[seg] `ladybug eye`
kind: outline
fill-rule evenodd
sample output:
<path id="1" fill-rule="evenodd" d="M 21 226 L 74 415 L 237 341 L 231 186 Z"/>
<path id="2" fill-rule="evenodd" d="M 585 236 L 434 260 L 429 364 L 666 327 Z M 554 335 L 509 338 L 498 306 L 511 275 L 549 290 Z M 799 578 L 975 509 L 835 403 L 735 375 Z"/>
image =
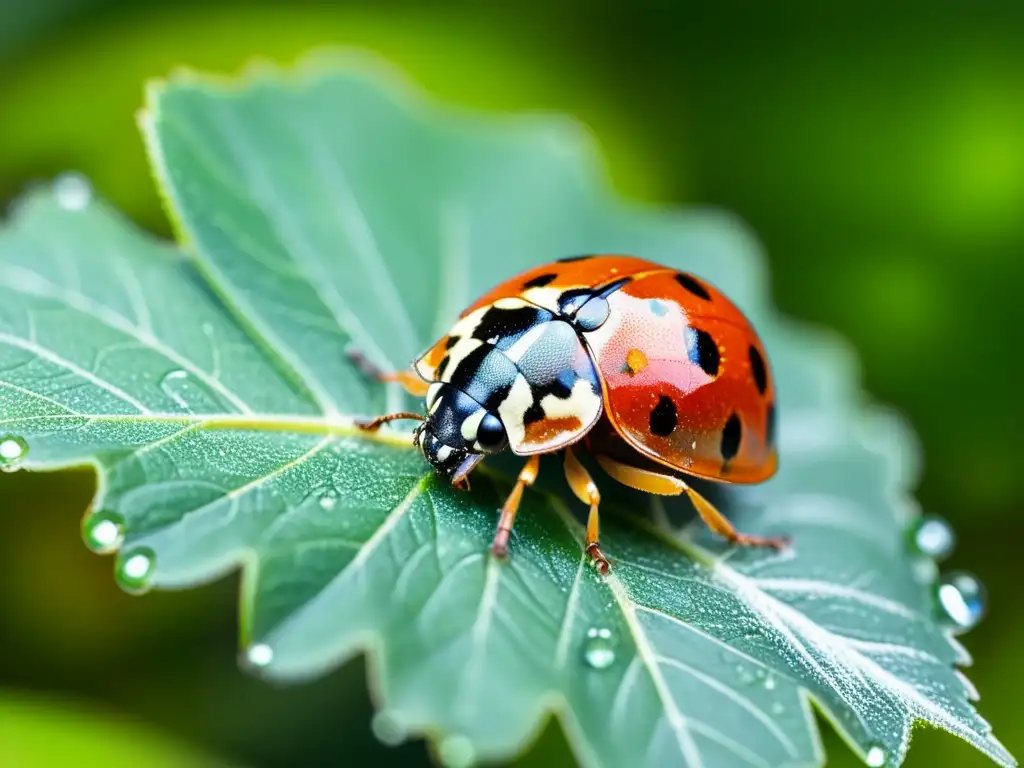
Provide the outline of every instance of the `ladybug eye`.
<path id="1" fill-rule="evenodd" d="M 476 441 L 484 451 L 491 452 L 496 451 L 504 447 L 507 439 L 504 427 L 500 419 L 491 413 L 487 413 L 480 422 L 477 431 Z"/>

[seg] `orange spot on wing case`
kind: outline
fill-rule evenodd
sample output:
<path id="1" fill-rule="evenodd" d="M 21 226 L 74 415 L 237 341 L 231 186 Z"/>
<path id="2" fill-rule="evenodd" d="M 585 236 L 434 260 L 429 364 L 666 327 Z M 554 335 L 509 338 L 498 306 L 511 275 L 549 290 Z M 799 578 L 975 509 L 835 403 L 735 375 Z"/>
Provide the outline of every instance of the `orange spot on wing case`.
<path id="1" fill-rule="evenodd" d="M 578 432 L 584 426 L 579 418 L 575 416 L 554 418 L 545 418 L 526 425 L 524 443 L 529 444 L 540 444 L 547 443 L 555 439 L 560 435 Z"/>

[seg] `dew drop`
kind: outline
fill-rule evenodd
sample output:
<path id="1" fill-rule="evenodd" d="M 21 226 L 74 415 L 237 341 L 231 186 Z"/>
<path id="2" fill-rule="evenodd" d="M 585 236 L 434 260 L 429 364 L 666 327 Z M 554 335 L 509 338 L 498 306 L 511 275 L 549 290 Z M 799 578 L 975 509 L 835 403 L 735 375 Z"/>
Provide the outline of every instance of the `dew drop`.
<path id="1" fill-rule="evenodd" d="M 735 664 L 735 670 L 738 680 L 741 685 L 750 685 L 755 683 L 758 679 L 755 673 L 751 671 L 743 664 Z"/>
<path id="2" fill-rule="evenodd" d="M 66 172 L 59 175 L 54 179 L 52 188 L 55 199 L 60 207 L 68 211 L 80 211 L 87 207 L 93 198 L 93 190 L 90 181 L 83 175 L 77 172 Z"/>
<path id="3" fill-rule="evenodd" d="M 121 553 L 115 566 L 115 578 L 122 589 L 131 594 L 141 594 L 149 590 L 151 586 L 151 578 L 155 569 L 155 553 L 147 548 L 138 548 Z"/>
<path id="4" fill-rule="evenodd" d="M 865 755 L 865 763 L 873 768 L 880 768 L 885 765 L 886 759 L 886 755 L 885 750 L 881 747 L 876 745 L 871 747 Z"/>
<path id="5" fill-rule="evenodd" d="M 940 516 L 922 516 L 911 529 L 912 544 L 916 550 L 922 554 L 937 560 L 946 559 L 952 552 L 956 543 L 954 531 L 948 523 Z"/>
<path id="6" fill-rule="evenodd" d="M 267 666 L 273 661 L 274 655 L 274 651 L 269 645 L 262 643 L 258 643 L 249 647 L 246 653 L 246 658 L 249 663 L 255 667 L 259 668 L 263 668 Z"/>
<path id="7" fill-rule="evenodd" d="M 771 706 L 771 713 L 777 716 L 782 715 L 785 711 L 785 706 L 780 702 L 774 702 Z"/>
<path id="8" fill-rule="evenodd" d="M 963 571 L 954 571 L 943 576 L 937 588 L 937 600 L 945 621 L 960 631 L 967 631 L 975 627 L 983 617 L 986 607 L 986 591 L 981 581 L 971 573 Z"/>
<path id="9" fill-rule="evenodd" d="M 583 657 L 586 664 L 592 668 L 600 670 L 607 669 L 615 662 L 615 646 L 612 631 L 606 628 L 590 627 L 587 632 L 583 648 Z"/>
<path id="10" fill-rule="evenodd" d="M 12 472 L 18 470 L 28 453 L 28 446 L 26 441 L 19 436 L 13 435 L 6 435 L 0 438 L 0 470 L 7 472 Z"/>
<path id="11" fill-rule="evenodd" d="M 769 675 L 764 678 L 763 685 L 766 690 L 774 690 L 776 686 L 776 679 L 771 675 Z"/>
<path id="12" fill-rule="evenodd" d="M 377 739 L 384 744 L 390 746 L 396 746 L 404 742 L 408 736 L 408 730 L 399 713 L 391 710 L 382 710 L 374 715 L 371 722 L 371 729 Z"/>
<path id="13" fill-rule="evenodd" d="M 107 554 L 118 550 L 123 543 L 125 531 L 125 522 L 123 517 L 115 512 L 101 509 L 86 516 L 82 523 L 82 533 L 86 546 L 92 551 L 99 554 Z"/>
<path id="14" fill-rule="evenodd" d="M 444 738 L 439 748 L 439 757 L 445 768 L 467 768 L 474 764 L 476 757 L 474 747 L 467 737 L 459 735 L 455 735 Z"/>
<path id="15" fill-rule="evenodd" d="M 190 405 L 182 393 L 183 388 L 185 387 L 188 379 L 188 375 L 186 371 L 179 369 L 168 372 L 161 380 L 160 385 L 161 390 L 182 409 L 187 411 L 191 410 Z"/>
<path id="16" fill-rule="evenodd" d="M 339 494 L 334 488 L 330 488 L 323 491 L 320 495 L 318 503 L 321 508 L 326 511 L 332 510 L 336 505 L 338 500 Z"/>

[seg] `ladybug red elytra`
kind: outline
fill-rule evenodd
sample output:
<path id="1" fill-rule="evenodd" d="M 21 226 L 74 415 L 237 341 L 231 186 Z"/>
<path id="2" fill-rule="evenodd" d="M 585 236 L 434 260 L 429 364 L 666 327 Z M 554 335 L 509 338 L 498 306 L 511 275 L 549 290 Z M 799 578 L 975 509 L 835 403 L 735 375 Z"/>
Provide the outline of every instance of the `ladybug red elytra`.
<path id="1" fill-rule="evenodd" d="M 563 452 L 566 478 L 575 495 L 590 506 L 585 549 L 603 573 L 610 567 L 598 544 L 600 491 L 574 452 L 582 445 L 613 480 L 658 496 L 686 494 L 709 527 L 735 544 L 781 548 L 785 539 L 752 537 L 738 532 L 714 506 L 684 482 L 687 475 L 734 483 L 758 483 L 776 472 L 774 387 L 767 358 L 756 332 L 738 308 L 718 290 L 695 276 L 627 255 L 594 255 L 565 258 L 523 273 L 494 288 L 462 313 L 451 329 L 404 373 L 380 373 L 363 366 L 381 381 L 398 381 L 412 394 L 425 397 L 426 415 L 406 412 L 386 415 L 360 425 L 369 431 L 398 418 L 420 419 L 413 438 L 429 463 L 454 484 L 464 484 L 473 468 L 486 456 L 508 448 L 528 459 L 502 508 L 492 551 L 504 557 L 522 492 L 537 476 L 540 453 Z"/>

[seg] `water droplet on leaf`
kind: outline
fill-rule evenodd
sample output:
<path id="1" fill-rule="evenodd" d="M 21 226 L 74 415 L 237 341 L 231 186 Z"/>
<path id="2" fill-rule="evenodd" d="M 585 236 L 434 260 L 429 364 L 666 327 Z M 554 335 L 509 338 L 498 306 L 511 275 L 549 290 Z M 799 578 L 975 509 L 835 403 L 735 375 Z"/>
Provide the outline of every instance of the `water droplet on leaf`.
<path id="1" fill-rule="evenodd" d="M 273 661 L 274 655 L 273 649 L 269 645 L 262 643 L 251 645 L 246 653 L 246 658 L 249 663 L 255 667 L 262 668 L 267 666 Z"/>
<path id="2" fill-rule="evenodd" d="M 880 768 L 885 765 L 887 759 L 885 751 L 882 747 L 876 745 L 871 747 L 865 755 L 865 760 L 868 766 L 875 768 Z"/>
<path id="3" fill-rule="evenodd" d="M 468 738 L 460 735 L 445 737 L 439 748 L 439 756 L 445 768 L 468 768 L 476 761 L 475 750 Z"/>
<path id="4" fill-rule="evenodd" d="M 174 401 L 179 407 L 186 411 L 191 411 L 189 403 L 183 393 L 183 389 L 187 386 L 188 374 L 185 370 L 175 369 L 164 375 L 160 383 L 160 387 L 164 393 Z"/>
<path id="5" fill-rule="evenodd" d="M 134 594 L 141 594 L 149 590 L 151 586 L 151 578 L 155 569 L 155 553 L 147 548 L 137 548 L 120 554 L 115 567 L 115 578 L 119 585 L 127 592 Z"/>
<path id="6" fill-rule="evenodd" d="M 82 533 L 86 546 L 92 551 L 99 554 L 104 554 L 113 552 L 120 548 L 124 540 L 125 526 L 124 518 L 116 512 L 101 509 L 90 514 L 84 518 L 82 525 Z"/>
<path id="7" fill-rule="evenodd" d="M 318 504 L 323 510 L 328 511 L 334 508 L 337 503 L 339 495 L 337 491 L 333 488 L 325 489 L 320 495 Z"/>
<path id="8" fill-rule="evenodd" d="M 8 472 L 12 472 L 18 469 L 21 465 L 28 453 L 28 446 L 26 441 L 19 436 L 13 435 L 6 435 L 0 438 L 0 470 Z"/>
<path id="9" fill-rule="evenodd" d="M 785 706 L 780 702 L 774 702 L 771 706 L 771 713 L 777 716 L 782 715 L 785 711 Z"/>
<path id="10" fill-rule="evenodd" d="M 379 741 L 389 746 L 397 746 L 406 740 L 408 736 L 408 730 L 398 713 L 390 710 L 382 710 L 374 715 L 371 722 L 371 730 Z"/>
<path id="11" fill-rule="evenodd" d="M 59 175 L 54 179 L 52 188 L 55 199 L 60 207 L 69 211 L 80 211 L 87 207 L 91 201 L 93 196 L 92 185 L 84 175 L 76 172 L 66 172 Z"/>
<path id="12" fill-rule="evenodd" d="M 738 680 L 741 685 L 750 685 L 758 681 L 758 677 L 756 673 L 752 671 L 742 664 L 735 664 L 735 670 Z"/>
<path id="13" fill-rule="evenodd" d="M 610 629 L 593 627 L 587 630 L 583 648 L 583 657 L 586 664 L 595 669 L 605 669 L 611 666 L 615 661 L 615 648 L 614 639 Z"/>
<path id="14" fill-rule="evenodd" d="M 937 600 L 945 620 L 961 631 L 968 631 L 979 623 L 984 614 L 986 606 L 986 593 L 983 583 L 972 574 L 962 571 L 954 571 L 943 576 L 937 588 Z"/>
<path id="15" fill-rule="evenodd" d="M 925 516 L 920 518 L 912 528 L 911 533 L 913 546 L 920 553 L 937 560 L 943 560 L 951 554 L 955 546 L 955 535 L 950 525 L 943 518 L 936 516 Z"/>
<path id="16" fill-rule="evenodd" d="M 772 675 L 768 675 L 764 678 L 763 685 L 766 690 L 774 690 L 776 686 L 776 680 Z"/>

